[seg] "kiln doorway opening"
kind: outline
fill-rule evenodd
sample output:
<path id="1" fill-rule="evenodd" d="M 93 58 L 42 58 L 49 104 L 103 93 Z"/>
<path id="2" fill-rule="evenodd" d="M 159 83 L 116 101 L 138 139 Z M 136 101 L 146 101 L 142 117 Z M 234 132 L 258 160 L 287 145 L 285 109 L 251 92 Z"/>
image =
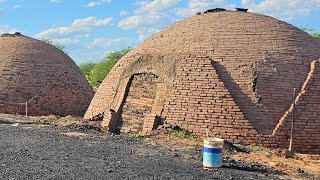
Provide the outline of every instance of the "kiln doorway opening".
<path id="1" fill-rule="evenodd" d="M 134 74 L 130 79 L 128 83 L 127 90 L 124 97 L 123 102 L 120 108 L 120 114 L 119 118 L 117 122 L 116 132 L 121 133 L 136 133 L 148 131 L 154 129 L 158 125 L 159 117 L 162 111 L 164 103 L 162 99 L 165 91 L 163 89 L 164 85 L 163 80 L 156 75 L 152 73 L 140 73 L 138 74 Z"/>

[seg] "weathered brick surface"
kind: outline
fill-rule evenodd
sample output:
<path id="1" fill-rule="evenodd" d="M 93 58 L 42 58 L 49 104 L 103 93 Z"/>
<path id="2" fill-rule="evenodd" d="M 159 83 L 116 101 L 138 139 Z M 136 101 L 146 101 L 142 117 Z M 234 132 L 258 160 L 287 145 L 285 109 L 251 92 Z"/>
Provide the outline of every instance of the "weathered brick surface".
<path id="1" fill-rule="evenodd" d="M 237 137 L 241 137 L 245 138 L 258 135 L 258 134 L 251 124 L 245 117 L 231 95 L 228 90 L 220 80 L 218 75 L 212 64 L 217 62 L 212 61 L 209 57 L 190 56 L 183 60 L 177 68 L 177 72 L 175 80 L 164 107 L 163 116 L 169 124 L 176 124 L 184 128 L 192 130 L 194 133 L 198 134 L 205 135 L 207 127 L 211 131 L 210 134 L 225 139 L 240 139 Z M 250 136 L 247 135 L 249 132 Z"/>
<path id="2" fill-rule="evenodd" d="M 294 122 L 293 147 L 298 150 L 302 152 L 311 153 L 316 153 L 320 154 L 320 93 L 320 60 L 311 62 L 310 71 L 306 80 L 302 87 L 302 91 L 298 94 L 295 101 Z M 272 135 L 276 138 L 276 142 L 280 142 L 278 146 L 284 148 L 288 147 L 288 140 L 290 137 L 290 133 L 292 120 L 292 116 L 293 104 L 290 108 L 283 116 L 274 130 Z"/>
<path id="3" fill-rule="evenodd" d="M 199 135 L 203 135 L 207 127 L 212 135 L 230 140 L 241 141 L 273 147 L 284 147 L 287 142 L 285 138 L 279 139 L 277 135 L 272 134 L 279 121 L 290 108 L 292 91 L 295 86 L 300 92 L 310 70 L 310 65 L 312 61 L 320 57 L 320 44 L 306 33 L 284 22 L 267 16 L 252 13 L 227 11 L 198 15 L 178 22 L 154 35 L 139 46 L 131 51 L 119 61 L 101 85 L 84 117 L 89 118 L 99 113 L 108 112 L 111 108 L 115 113 L 106 113 L 103 123 L 112 130 L 121 115 L 121 104 L 129 97 L 124 94 L 129 91 L 128 84 L 133 75 L 139 73 L 152 73 L 164 81 L 161 90 L 161 103 L 156 103 L 151 109 L 158 108 L 157 113 L 148 114 L 144 119 L 150 127 L 160 118 L 160 122 L 165 121 L 171 124 L 177 124 L 190 130 Z M 308 146 L 300 145 L 299 150 L 305 152 L 317 152 Z M 315 113 L 311 106 L 307 106 L 306 112 Z M 279 129 L 278 134 L 288 133 Z M 313 136 L 319 138 L 319 133 Z M 319 118 L 314 120 L 319 123 Z M 304 114 L 308 118 L 308 113 Z"/>
<path id="4" fill-rule="evenodd" d="M 29 115 L 46 115 L 50 114 L 63 115 L 83 115 L 89 104 L 93 96 L 93 92 L 85 78 L 75 63 L 64 53 L 49 44 L 19 34 L 17 35 L 8 35 L 0 37 L 0 113 L 20 114 L 25 113 L 25 102 L 28 102 L 29 110 Z"/>

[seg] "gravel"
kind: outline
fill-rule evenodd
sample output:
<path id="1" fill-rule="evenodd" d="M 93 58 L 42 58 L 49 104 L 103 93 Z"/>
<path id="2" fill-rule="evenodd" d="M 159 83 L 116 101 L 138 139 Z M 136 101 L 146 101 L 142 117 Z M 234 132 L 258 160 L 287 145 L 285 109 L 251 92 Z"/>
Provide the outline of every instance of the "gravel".
<path id="1" fill-rule="evenodd" d="M 133 139 L 123 135 L 118 135 L 104 134 L 97 132 L 89 132 L 87 136 L 74 137 L 60 134 L 68 130 L 53 126 L 41 127 L 34 125 L 23 125 L 13 126 L 10 124 L 0 124 L 0 179 L 91 179 L 180 179 L 186 180 L 191 179 L 256 179 L 279 179 L 281 176 L 269 168 L 237 162 L 229 158 L 224 158 L 224 167 L 211 170 L 205 170 L 202 168 L 201 151 L 195 151 L 190 153 L 195 155 L 193 159 L 186 159 L 178 153 L 170 152 L 163 148 L 146 144 L 142 139 Z"/>

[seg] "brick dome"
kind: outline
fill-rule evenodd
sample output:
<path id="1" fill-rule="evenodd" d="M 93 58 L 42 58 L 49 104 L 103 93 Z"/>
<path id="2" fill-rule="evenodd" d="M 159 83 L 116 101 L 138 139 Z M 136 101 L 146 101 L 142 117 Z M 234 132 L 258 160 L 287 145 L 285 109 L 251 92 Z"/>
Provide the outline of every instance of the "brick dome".
<path id="1" fill-rule="evenodd" d="M 197 134 L 203 135 L 207 127 L 211 135 L 231 140 L 238 140 L 255 143 L 259 142 L 273 146 L 282 146 L 286 145 L 287 131 L 281 131 L 280 144 L 275 142 L 276 131 L 282 125 L 290 121 L 282 120 L 290 111 L 293 88 L 297 88 L 299 92 L 303 93 L 302 89 L 310 74 L 312 62 L 320 57 L 320 44 L 309 35 L 301 30 L 289 24 L 271 17 L 259 14 L 235 11 L 224 11 L 197 15 L 179 22 L 157 33 L 130 52 L 116 64 L 99 88 L 84 117 L 91 118 L 100 113 L 104 113 L 104 125 L 114 131 L 133 132 L 151 130 L 161 123 L 176 124 Z M 314 111 L 316 105 L 311 103 L 310 112 Z M 313 123 L 320 124 L 319 115 Z M 314 96 L 320 96 L 318 92 Z"/>
<path id="2" fill-rule="evenodd" d="M 53 46 L 41 41 L 18 34 L 3 34 L 0 38 L 0 113 L 20 114 L 25 112 L 25 104 L 28 103 L 28 115 L 46 115 L 50 114 L 61 115 L 83 115 L 93 96 L 93 92 L 81 71 L 68 55 L 67 55 Z"/>

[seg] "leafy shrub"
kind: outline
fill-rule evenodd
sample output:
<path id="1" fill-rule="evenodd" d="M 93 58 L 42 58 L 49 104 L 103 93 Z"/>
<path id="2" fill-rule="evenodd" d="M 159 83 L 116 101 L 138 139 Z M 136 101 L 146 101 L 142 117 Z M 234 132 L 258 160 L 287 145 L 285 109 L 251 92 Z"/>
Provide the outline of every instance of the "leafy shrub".
<path id="1" fill-rule="evenodd" d="M 122 50 L 109 53 L 107 56 L 96 63 L 92 62 L 84 63 L 80 64 L 79 66 L 81 70 L 87 79 L 90 85 L 95 89 L 96 89 L 108 74 L 112 68 L 117 62 L 120 59 L 132 49 L 129 47 L 127 48 Z"/>

